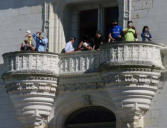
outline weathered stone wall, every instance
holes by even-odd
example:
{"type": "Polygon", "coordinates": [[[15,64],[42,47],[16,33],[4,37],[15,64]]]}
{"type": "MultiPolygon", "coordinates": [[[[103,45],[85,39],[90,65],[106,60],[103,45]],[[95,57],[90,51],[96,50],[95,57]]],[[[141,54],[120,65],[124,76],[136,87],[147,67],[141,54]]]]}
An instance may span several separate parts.
{"type": "MultiPolygon", "coordinates": [[[[0,42],[1,40],[0,47],[0,54],[11,51],[14,51],[19,50],[21,42],[25,39],[24,38],[26,30],[30,30],[33,32],[38,31],[42,29],[42,18],[43,20],[42,13],[42,7],[43,3],[42,0],[35,1],[33,0],[27,0],[23,1],[19,0],[4,0],[6,1],[1,1],[0,8],[0,42]]],[[[2,58],[0,58],[0,63],[2,63],[2,58]]]]}
{"type": "MultiPolygon", "coordinates": [[[[165,15],[166,15],[167,9],[167,1],[165,0],[132,0],[132,6],[131,11],[132,9],[131,17],[133,21],[134,21],[137,28],[139,40],[140,38],[141,40],[140,36],[142,29],[144,25],[148,25],[150,28],[153,38],[154,41],[167,45],[167,30],[166,32],[167,19],[165,15]]],[[[167,83],[163,83],[163,90],[160,91],[154,100],[150,110],[145,117],[145,128],[166,128],[167,126],[167,117],[166,119],[167,111],[167,103],[166,99],[167,95],[167,86],[166,88],[167,83]]]]}
{"type": "Polygon", "coordinates": [[[150,28],[153,38],[154,41],[161,43],[166,43],[167,38],[166,33],[167,35],[166,26],[167,22],[167,18],[165,17],[167,10],[166,5],[167,7],[167,1],[165,0],[130,0],[132,1],[132,5],[131,12],[132,10],[131,17],[134,22],[135,20],[135,24],[137,28],[138,34],[139,39],[142,31],[142,29],[144,25],[148,25],[150,28]]]}
{"type": "MultiPolygon", "coordinates": [[[[15,110],[13,107],[13,106],[10,100],[8,95],[7,94],[2,81],[0,78],[0,114],[1,112],[0,117],[0,128],[13,128],[11,127],[15,128],[20,127],[20,124],[18,120],[16,119],[15,110]]],[[[2,67],[4,66],[0,64],[0,69],[4,68],[2,67]]],[[[1,76],[1,72],[0,74],[1,76]]]]}
{"type": "MultiPolygon", "coordinates": [[[[167,4],[166,0],[129,0],[132,2],[130,8],[127,7],[129,12],[130,19],[134,21],[134,25],[135,24],[137,29],[138,35],[139,40],[141,40],[140,34],[141,34],[143,26],[147,24],[150,28],[151,32],[153,36],[153,41],[165,44],[166,45],[167,45],[166,40],[167,39],[166,34],[166,27],[167,19],[165,16],[165,14],[167,10],[166,6],[167,4]]],[[[165,99],[166,98],[167,86],[166,88],[167,83],[165,81],[162,85],[164,86],[162,91],[158,93],[158,94],[153,102],[151,109],[147,114],[145,117],[145,128],[166,128],[167,125],[166,120],[167,110],[166,112],[167,104],[167,103],[165,99]]],[[[128,1],[124,0],[126,1],[128,5],[128,1]]]]}
{"type": "MultiPolygon", "coordinates": [[[[29,29],[32,31],[37,31],[42,29],[43,21],[42,22],[43,17],[42,12],[43,0],[3,0],[0,4],[0,42],[1,40],[0,47],[0,55],[1,55],[6,52],[18,50],[23,39],[24,39],[25,31],[29,29]]],[[[140,40],[140,34],[144,25],[148,25],[150,27],[153,37],[153,41],[160,42],[166,44],[167,36],[166,37],[167,32],[166,29],[167,19],[165,14],[167,11],[167,0],[132,0],[131,17],[133,21],[134,21],[138,31],[140,40]]],[[[167,128],[167,117],[166,119],[167,112],[166,107],[167,109],[167,103],[166,99],[167,93],[167,88],[165,83],[163,90],[158,94],[153,103],[151,109],[145,117],[145,128],[167,128]]],[[[0,128],[17,128],[21,127],[15,116],[15,111],[5,91],[2,81],[0,80],[0,119],[0,128]]],[[[4,63],[1,56],[0,56],[0,64],[4,63]]],[[[0,65],[0,72],[2,72],[3,67],[0,65]]]]}
{"type": "MultiPolygon", "coordinates": [[[[2,57],[1,55],[6,52],[19,50],[21,42],[25,39],[24,38],[26,30],[30,30],[33,32],[41,30],[43,21],[41,20],[43,19],[42,12],[43,0],[4,0],[0,2],[0,76],[3,69],[2,63],[3,63],[2,57]]],[[[20,128],[21,124],[17,120],[15,115],[15,111],[11,102],[6,92],[3,84],[1,78],[0,81],[0,128],[20,128]]]]}

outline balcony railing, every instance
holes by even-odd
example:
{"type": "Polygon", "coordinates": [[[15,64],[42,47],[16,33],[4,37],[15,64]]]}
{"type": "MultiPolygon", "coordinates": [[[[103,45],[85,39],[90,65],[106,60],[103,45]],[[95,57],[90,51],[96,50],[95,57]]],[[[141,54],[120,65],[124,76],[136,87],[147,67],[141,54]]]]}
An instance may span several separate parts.
{"type": "Polygon", "coordinates": [[[22,52],[13,52],[4,54],[4,63],[6,66],[6,72],[17,72],[26,71],[31,72],[35,71],[44,72],[49,72],[55,74],[72,74],[77,73],[96,72],[99,70],[99,66],[104,64],[112,66],[119,66],[117,65],[124,66],[149,66],[158,68],[163,69],[164,67],[162,63],[161,54],[160,50],[164,47],[157,44],[149,43],[137,42],[133,42],[135,43],[118,43],[110,44],[103,46],[101,50],[99,51],[90,51],[76,52],[72,54],[56,54],[52,53],[22,52]]]}
{"type": "Polygon", "coordinates": [[[101,50],[97,51],[89,51],[77,52],[70,54],[39,53],[37,52],[14,52],[3,54],[5,69],[3,78],[6,83],[6,88],[14,103],[20,119],[24,124],[29,124],[30,128],[34,126],[34,124],[41,125],[41,123],[45,126],[54,103],[55,97],[59,94],[57,91],[57,87],[61,86],[63,88],[67,87],[66,90],[70,88],[75,88],[86,85],[91,85],[95,90],[98,83],[101,88],[109,88],[109,92],[112,97],[112,102],[116,107],[117,113],[127,122],[131,122],[134,126],[133,119],[139,119],[145,112],[149,110],[150,104],[158,89],[161,72],[165,70],[166,64],[165,60],[167,53],[164,46],[153,43],[133,42],[127,43],[118,43],[108,44],[101,47],[101,50]],[[93,73],[94,78],[90,77],[86,74],[92,75],[93,73]],[[83,77],[76,77],[83,74],[83,77]],[[130,120],[126,120],[128,115],[130,120]],[[100,79],[100,83],[99,83],[98,78],[100,79]],[[63,77],[68,76],[70,77],[63,77]]]}
{"type": "Polygon", "coordinates": [[[99,66],[104,64],[112,66],[119,66],[117,65],[124,66],[139,66],[154,67],[162,69],[164,68],[162,62],[161,57],[161,53],[160,51],[162,47],[156,44],[148,43],[143,43],[139,42],[137,43],[123,43],[108,45],[103,46],[101,50],[102,51],[94,51],[78,52],[68,55],[64,54],[60,55],[60,60],[59,64],[60,68],[60,74],[80,73],[89,72],[96,72],[99,70],[99,66]]]}
{"type": "Polygon", "coordinates": [[[11,52],[3,55],[4,57],[4,65],[6,66],[5,71],[9,73],[16,72],[25,72],[29,73],[38,72],[45,73],[58,74],[59,72],[59,68],[58,64],[59,62],[59,58],[57,54],[50,53],[46,53],[28,52],[11,52]]]}

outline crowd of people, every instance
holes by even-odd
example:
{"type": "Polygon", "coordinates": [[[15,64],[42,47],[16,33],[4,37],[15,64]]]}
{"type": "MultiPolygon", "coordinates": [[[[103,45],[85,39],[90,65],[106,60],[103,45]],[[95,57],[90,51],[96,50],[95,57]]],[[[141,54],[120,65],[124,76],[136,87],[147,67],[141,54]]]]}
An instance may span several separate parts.
{"type": "Polygon", "coordinates": [[[26,36],[24,37],[28,38],[21,43],[21,47],[20,50],[23,51],[35,51],[42,52],[46,52],[48,47],[48,39],[43,37],[45,36],[42,35],[42,32],[31,33],[31,32],[29,29],[26,33],[26,36]],[[34,42],[35,40],[35,44],[34,42]]]}
{"type": "MultiPolygon", "coordinates": [[[[105,43],[112,43],[120,41],[128,41],[126,42],[134,41],[138,41],[136,27],[134,26],[132,21],[128,21],[127,28],[123,29],[119,24],[118,26],[118,21],[113,19],[112,26],[109,30],[108,35],[108,37],[106,41],[105,39],[101,32],[97,31],[96,34],[95,38],[89,37],[86,35],[83,37],[78,46],[75,50],[73,46],[73,45],[76,40],[76,38],[75,37],[71,37],[70,41],[68,42],[67,43],[64,50],[65,53],[71,53],[77,51],[94,50],[99,50],[99,47],[105,43]]],[[[144,26],[141,35],[142,41],[151,41],[152,37],[148,26],[144,26]]]]}
{"type": "MultiPolygon", "coordinates": [[[[117,20],[113,20],[112,22],[112,26],[109,30],[107,37],[107,39],[105,39],[101,32],[97,31],[95,35],[96,35],[94,39],[94,37],[89,37],[88,35],[84,35],[82,39],[80,40],[77,48],[74,48],[74,43],[76,42],[76,38],[75,37],[71,37],[69,41],[70,42],[67,42],[65,47],[62,52],[65,53],[72,53],[76,51],[98,50],[99,50],[100,46],[107,42],[108,43],[112,43],[120,41],[136,41],[138,40],[137,36],[138,36],[136,29],[136,27],[134,26],[132,21],[128,21],[127,28],[124,29],[119,25],[117,20]]],[[[26,32],[26,36],[24,37],[28,38],[22,42],[20,50],[23,51],[31,51],[46,52],[48,48],[48,39],[45,37],[44,37],[42,32],[31,33],[30,29],[26,32]]],[[[144,26],[141,35],[142,41],[151,41],[152,37],[148,26],[144,26]]]]}

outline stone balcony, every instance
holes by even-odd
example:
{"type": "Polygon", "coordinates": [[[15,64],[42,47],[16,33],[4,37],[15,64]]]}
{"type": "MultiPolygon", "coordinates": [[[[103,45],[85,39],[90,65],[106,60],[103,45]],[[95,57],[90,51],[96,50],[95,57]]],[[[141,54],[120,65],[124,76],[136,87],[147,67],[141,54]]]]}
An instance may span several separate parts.
{"type": "Polygon", "coordinates": [[[153,98],[156,94],[156,92],[159,88],[159,84],[161,73],[165,71],[165,67],[166,47],[154,43],[132,42],[130,43],[118,43],[103,46],[100,51],[94,51],[78,52],[71,54],[38,53],[34,52],[33,53],[27,52],[17,52],[7,53],[3,55],[5,68],[3,78],[6,84],[6,88],[12,101],[14,104],[19,118],[25,126],[36,128],[44,128],[49,120],[48,118],[55,102],[56,102],[56,96],[63,92],[77,90],[86,89],[86,88],[95,90],[98,88],[107,89],[112,96],[112,101],[115,106],[117,117],[122,119],[124,123],[116,127],[123,128],[121,127],[143,128],[143,124],[139,121],[149,109],[153,98]],[[60,91],[56,91],[58,87],[60,91]]]}
{"type": "Polygon", "coordinates": [[[60,74],[69,74],[91,72],[96,72],[99,70],[99,66],[104,64],[112,66],[112,67],[117,66],[136,66],[155,67],[160,69],[164,68],[162,63],[160,50],[162,47],[155,44],[151,44],[147,43],[147,44],[140,42],[142,43],[137,42],[139,43],[124,43],[109,45],[105,45],[102,49],[102,50],[97,52],[93,51],[85,52],[81,52],[69,55],[60,55],[60,74]]]}

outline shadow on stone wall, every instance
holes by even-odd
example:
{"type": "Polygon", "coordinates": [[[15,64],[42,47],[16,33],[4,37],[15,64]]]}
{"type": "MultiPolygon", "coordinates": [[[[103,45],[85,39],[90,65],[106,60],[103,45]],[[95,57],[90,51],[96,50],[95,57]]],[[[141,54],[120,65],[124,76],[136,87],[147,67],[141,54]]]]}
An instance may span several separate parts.
{"type": "Polygon", "coordinates": [[[0,64],[0,87],[2,83],[3,85],[3,79],[2,81],[1,77],[4,71],[4,64],[0,64]]]}
{"type": "Polygon", "coordinates": [[[42,4],[40,3],[44,3],[42,2],[46,1],[48,2],[52,0],[7,0],[3,1],[5,0],[1,1],[0,8],[0,10],[11,9],[20,8],[24,7],[28,7],[40,5],[42,4]]]}

